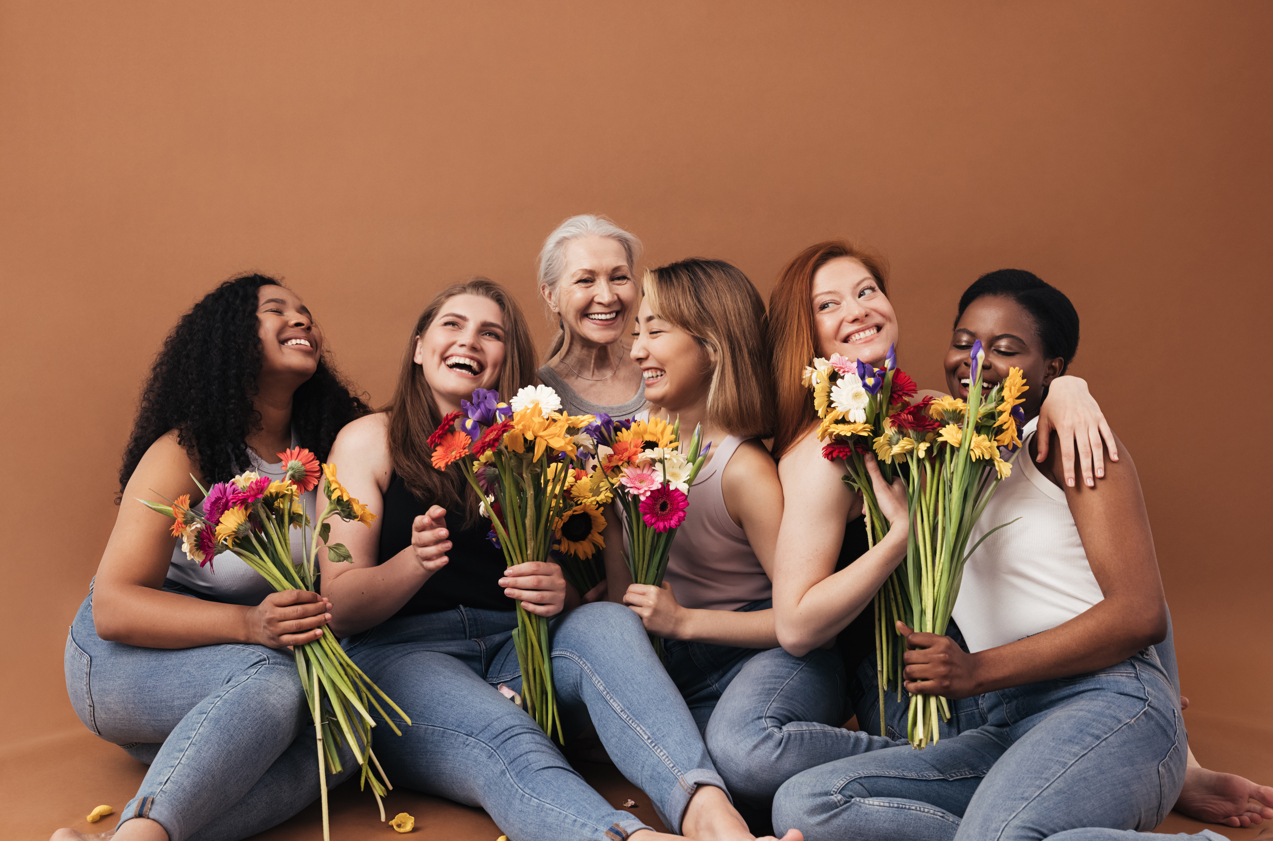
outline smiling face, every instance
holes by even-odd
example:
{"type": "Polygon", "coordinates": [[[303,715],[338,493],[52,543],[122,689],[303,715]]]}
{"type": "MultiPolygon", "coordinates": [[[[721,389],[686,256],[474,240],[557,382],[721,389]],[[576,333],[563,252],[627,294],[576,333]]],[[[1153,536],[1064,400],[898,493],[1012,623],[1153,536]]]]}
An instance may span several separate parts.
{"type": "Polygon", "coordinates": [[[1035,322],[1029,313],[1009,296],[985,295],[970,303],[955,328],[951,344],[944,361],[948,389],[952,395],[966,400],[970,385],[971,363],[969,354],[975,341],[981,341],[985,352],[983,375],[983,391],[987,391],[1007,376],[1009,367],[1021,368],[1028,386],[1022,407],[1028,419],[1037,414],[1042,401],[1044,388],[1064,370],[1064,362],[1060,357],[1049,359],[1046,355],[1035,322]]]}
{"type": "Polygon", "coordinates": [[[566,243],[563,251],[565,268],[554,290],[545,285],[541,286],[541,293],[559,316],[572,342],[579,341],[586,345],[609,345],[619,340],[630,323],[635,308],[638,291],[622,244],[615,239],[593,235],[575,239],[566,243]]]}
{"type": "Polygon", "coordinates": [[[699,404],[705,407],[715,363],[709,351],[691,334],[652,313],[647,299],[643,299],[638,311],[631,356],[640,368],[645,386],[645,396],[650,403],[674,415],[699,404]]]}
{"type": "Polygon", "coordinates": [[[262,352],[262,378],[285,377],[304,382],[316,372],[322,348],[322,332],[313,322],[311,314],[296,294],[287,288],[275,285],[263,285],[258,290],[257,320],[262,352]]]}
{"type": "Polygon", "coordinates": [[[413,360],[420,366],[439,408],[444,414],[459,410],[461,400],[468,399],[476,388],[496,388],[505,358],[505,330],[503,314],[497,302],[485,297],[466,293],[454,296],[443,302],[436,316],[417,340],[413,360]]]}
{"type": "Polygon", "coordinates": [[[860,359],[881,368],[890,347],[896,343],[898,333],[896,317],[892,307],[876,279],[862,263],[853,258],[841,257],[829,261],[815,272],[812,282],[812,298],[818,355],[825,358],[837,353],[854,360],[860,359]]]}

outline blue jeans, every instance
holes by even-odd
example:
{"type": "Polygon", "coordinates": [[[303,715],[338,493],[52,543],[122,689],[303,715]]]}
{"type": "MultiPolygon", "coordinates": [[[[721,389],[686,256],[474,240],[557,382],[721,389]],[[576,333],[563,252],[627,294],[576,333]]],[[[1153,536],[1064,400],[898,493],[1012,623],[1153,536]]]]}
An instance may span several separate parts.
{"type": "MultiPolygon", "coordinates": [[[[460,608],[448,611],[393,619],[346,642],[348,654],[413,719],[400,738],[386,727],[376,727],[374,749],[393,782],[485,809],[505,834],[516,840],[579,838],[616,841],[648,826],[630,813],[616,809],[582,779],[533,719],[496,690],[498,683],[520,691],[521,679],[511,632],[516,626],[515,613],[460,608]]],[[[623,774],[649,795],[662,821],[676,832],[693,792],[704,783],[724,789],[687,707],[650,646],[639,617],[624,605],[602,602],[582,606],[551,623],[553,678],[568,736],[592,722],[608,753],[623,774]]]]}
{"type": "MultiPolygon", "coordinates": [[[[319,796],[318,767],[313,728],[291,652],[250,645],[216,645],[185,649],[161,650],[103,641],[94,630],[91,587],[70,628],[64,661],[68,694],[79,719],[95,734],[124,748],[131,756],[150,766],[135,797],[120,812],[120,824],[136,816],[156,820],[174,841],[234,841],[263,831],[293,816],[319,796]]],[[[344,757],[342,775],[327,780],[332,787],[353,772],[354,762],[344,757]]]]}
{"type": "MultiPolygon", "coordinates": [[[[1177,694],[1152,648],[1122,663],[1093,673],[1006,689],[978,696],[986,724],[918,751],[905,746],[829,763],[796,776],[780,789],[773,806],[776,829],[801,828],[807,836],[930,841],[937,839],[1039,839],[1086,827],[1148,830],[1158,825],[1173,806],[1184,780],[1187,743],[1177,694]]],[[[1075,839],[1108,837],[1081,833],[1075,839]]]]}

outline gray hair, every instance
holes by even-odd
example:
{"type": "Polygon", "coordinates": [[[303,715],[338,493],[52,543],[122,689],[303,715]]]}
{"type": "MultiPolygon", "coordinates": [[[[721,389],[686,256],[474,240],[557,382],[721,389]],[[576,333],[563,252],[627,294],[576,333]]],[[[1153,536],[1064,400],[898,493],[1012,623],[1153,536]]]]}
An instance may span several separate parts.
{"type": "MultiPolygon", "coordinates": [[[[550,295],[555,296],[557,285],[565,271],[565,249],[567,242],[589,236],[599,236],[616,240],[624,249],[629,270],[634,270],[634,265],[641,252],[641,243],[634,235],[620,228],[605,216],[587,214],[570,217],[563,222],[546,238],[539,256],[538,265],[538,287],[548,287],[550,295]]],[[[560,351],[564,344],[565,336],[564,331],[559,329],[546,358],[550,359],[560,351]]]]}

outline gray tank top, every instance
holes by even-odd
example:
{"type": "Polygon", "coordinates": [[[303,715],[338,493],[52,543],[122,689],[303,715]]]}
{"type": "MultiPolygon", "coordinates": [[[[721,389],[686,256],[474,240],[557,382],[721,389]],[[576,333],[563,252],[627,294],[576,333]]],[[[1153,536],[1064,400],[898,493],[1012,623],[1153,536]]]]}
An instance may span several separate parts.
{"type": "MultiPolygon", "coordinates": [[[[242,560],[229,551],[218,554],[203,567],[188,558],[182,550],[181,542],[177,540],[166,578],[192,590],[208,600],[245,605],[255,605],[274,590],[270,584],[242,560]]],[[[277,480],[284,478],[285,465],[281,463],[271,465],[261,460],[249,449],[250,469],[262,476],[277,480]]],[[[300,529],[289,529],[292,560],[298,564],[304,557],[308,547],[300,529]]],[[[316,515],[315,508],[317,489],[302,495],[301,500],[306,514],[312,522],[316,515]]],[[[202,511],[202,500],[195,509],[202,511]]]]}

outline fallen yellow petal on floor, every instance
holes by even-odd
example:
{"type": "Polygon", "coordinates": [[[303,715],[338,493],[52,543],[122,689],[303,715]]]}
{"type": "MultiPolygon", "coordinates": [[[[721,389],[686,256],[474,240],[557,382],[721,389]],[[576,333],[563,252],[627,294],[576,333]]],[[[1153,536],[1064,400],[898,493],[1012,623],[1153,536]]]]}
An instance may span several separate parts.
{"type": "Polygon", "coordinates": [[[508,841],[508,839],[506,835],[502,835],[495,841],[508,841]]]}
{"type": "Polygon", "coordinates": [[[389,825],[396,831],[400,833],[407,833],[413,830],[415,821],[414,817],[407,813],[403,812],[396,815],[389,825]]]}
{"type": "Polygon", "coordinates": [[[100,805],[92,810],[87,817],[87,821],[93,823],[98,822],[101,818],[113,814],[113,808],[109,805],[100,805]]]}

